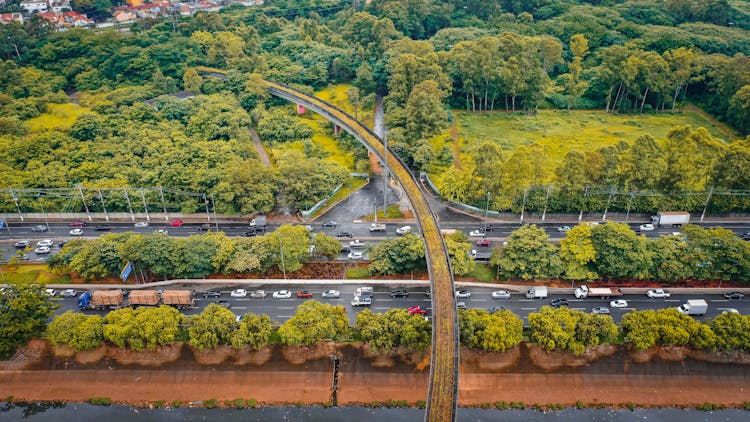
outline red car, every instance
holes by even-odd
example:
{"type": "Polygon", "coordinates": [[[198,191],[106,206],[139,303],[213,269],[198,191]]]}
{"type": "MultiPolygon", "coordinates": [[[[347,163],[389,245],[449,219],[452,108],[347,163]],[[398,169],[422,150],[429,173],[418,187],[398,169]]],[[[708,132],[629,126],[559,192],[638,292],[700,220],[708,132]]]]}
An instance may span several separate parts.
{"type": "Polygon", "coordinates": [[[172,227],[181,227],[185,224],[184,223],[181,219],[176,219],[172,221],[171,220],[170,225],[172,227]]]}
{"type": "Polygon", "coordinates": [[[76,220],[76,221],[69,223],[69,227],[85,227],[87,223],[81,220],[76,220]]]}
{"type": "Polygon", "coordinates": [[[306,290],[302,290],[297,293],[298,298],[311,298],[313,295],[310,291],[306,290]]]}
{"type": "Polygon", "coordinates": [[[420,315],[425,315],[429,312],[425,309],[421,309],[420,305],[418,305],[408,308],[408,312],[411,314],[420,315]]]}
{"type": "Polygon", "coordinates": [[[479,246],[484,247],[491,246],[491,242],[492,243],[489,239],[479,239],[481,240],[477,240],[476,245],[479,246]]]}

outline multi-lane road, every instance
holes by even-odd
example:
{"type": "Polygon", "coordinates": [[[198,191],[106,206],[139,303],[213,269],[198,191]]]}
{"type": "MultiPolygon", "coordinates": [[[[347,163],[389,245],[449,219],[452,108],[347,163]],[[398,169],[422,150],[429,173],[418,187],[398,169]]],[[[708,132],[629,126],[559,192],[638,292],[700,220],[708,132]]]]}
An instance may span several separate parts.
{"type": "MultiPolygon", "coordinates": [[[[344,305],[352,324],[357,315],[365,307],[352,307],[351,302],[355,289],[366,285],[347,284],[341,285],[322,284],[288,285],[228,286],[211,290],[222,293],[218,298],[205,298],[202,293],[207,288],[203,287],[196,294],[195,307],[182,311],[187,315],[193,315],[201,312],[208,304],[227,301],[236,315],[242,315],[249,312],[268,315],[273,319],[281,323],[293,316],[298,306],[308,299],[297,299],[296,292],[305,289],[311,292],[314,300],[335,305],[344,305]],[[236,288],[244,288],[250,291],[263,290],[268,294],[264,299],[250,298],[232,298],[229,293],[236,288]],[[272,292],[283,289],[292,291],[292,299],[273,299],[272,292]],[[340,290],[340,298],[331,299],[322,297],[321,292],[332,289],[340,290]]],[[[591,298],[577,299],[571,294],[552,294],[544,299],[527,299],[522,291],[512,292],[510,299],[495,299],[490,295],[494,289],[477,287],[468,287],[471,297],[456,299],[465,303],[468,308],[488,310],[493,307],[504,308],[511,311],[523,319],[526,324],[529,313],[536,312],[556,298],[566,298],[570,308],[590,312],[595,307],[608,307],[615,322],[619,324],[622,316],[635,310],[658,309],[676,307],[690,299],[702,298],[707,301],[709,307],[707,314],[696,318],[700,320],[711,319],[725,311],[735,309],[744,315],[750,314],[750,297],[738,300],[726,299],[722,294],[706,294],[698,295],[674,294],[668,299],[652,299],[643,294],[625,295],[619,298],[628,301],[627,308],[613,308],[609,306],[610,300],[591,298]]],[[[431,317],[430,298],[427,294],[429,286],[405,287],[409,293],[409,297],[391,297],[390,290],[402,287],[395,284],[391,286],[374,286],[374,298],[370,308],[373,312],[382,313],[394,308],[407,308],[417,305],[429,311],[431,317]]],[[[70,310],[77,310],[77,298],[62,298],[56,295],[61,306],[60,313],[70,310]]],[[[86,314],[104,314],[104,311],[92,311],[86,310],[86,314]]]]}

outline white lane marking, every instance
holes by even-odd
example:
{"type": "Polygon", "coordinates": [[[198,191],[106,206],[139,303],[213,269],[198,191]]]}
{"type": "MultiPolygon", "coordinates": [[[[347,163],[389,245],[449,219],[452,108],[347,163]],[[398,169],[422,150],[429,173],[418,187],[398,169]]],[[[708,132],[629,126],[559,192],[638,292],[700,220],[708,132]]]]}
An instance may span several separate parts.
{"type": "Polygon", "coordinates": [[[521,308],[521,310],[535,310],[538,308],[521,308]]]}

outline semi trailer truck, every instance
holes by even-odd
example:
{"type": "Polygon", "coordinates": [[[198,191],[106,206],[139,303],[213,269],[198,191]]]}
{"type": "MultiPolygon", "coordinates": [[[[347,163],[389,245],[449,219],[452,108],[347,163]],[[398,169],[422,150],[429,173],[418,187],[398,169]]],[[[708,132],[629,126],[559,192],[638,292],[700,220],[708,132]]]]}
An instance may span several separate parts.
{"type": "Polygon", "coordinates": [[[679,227],[690,222],[690,215],[688,212],[680,211],[672,211],[668,212],[658,212],[656,216],[652,216],[652,224],[657,227],[664,226],[679,227]]]}

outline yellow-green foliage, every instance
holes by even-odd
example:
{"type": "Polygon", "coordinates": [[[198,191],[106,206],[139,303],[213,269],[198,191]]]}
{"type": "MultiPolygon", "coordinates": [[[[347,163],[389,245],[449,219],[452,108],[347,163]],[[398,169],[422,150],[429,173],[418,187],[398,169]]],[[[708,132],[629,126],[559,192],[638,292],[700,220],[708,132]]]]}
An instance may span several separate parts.
{"type": "Polygon", "coordinates": [[[568,111],[541,110],[535,116],[501,113],[476,114],[458,111],[454,112],[461,147],[488,139],[495,142],[508,152],[519,146],[537,143],[547,149],[551,163],[559,163],[570,150],[587,151],[596,150],[604,146],[613,145],[622,140],[632,142],[641,135],[649,134],[658,139],[664,139],[668,131],[675,126],[690,125],[694,128],[705,127],[713,137],[726,140],[727,136],[723,133],[711,122],[697,112],[688,111],[678,114],[615,115],[597,111],[568,111]]]}
{"type": "MultiPolygon", "coordinates": [[[[347,90],[353,86],[348,84],[347,84],[331,85],[320,91],[316,92],[316,96],[338,107],[354,117],[354,108],[349,101],[347,94],[347,90]]],[[[371,129],[373,125],[373,112],[372,108],[364,109],[360,108],[358,111],[358,119],[371,129]]]]}
{"type": "Polygon", "coordinates": [[[45,130],[59,130],[66,131],[70,130],[78,117],[82,114],[92,112],[84,107],[71,103],[57,104],[49,103],[47,112],[37,117],[27,120],[26,124],[31,132],[39,132],[45,130]]]}
{"type": "Polygon", "coordinates": [[[8,282],[26,282],[44,284],[52,282],[56,277],[50,273],[47,264],[25,264],[21,265],[7,265],[2,267],[2,271],[5,277],[8,282]]]}

